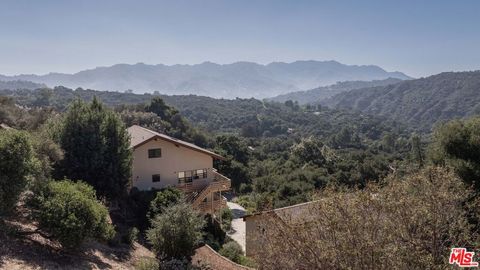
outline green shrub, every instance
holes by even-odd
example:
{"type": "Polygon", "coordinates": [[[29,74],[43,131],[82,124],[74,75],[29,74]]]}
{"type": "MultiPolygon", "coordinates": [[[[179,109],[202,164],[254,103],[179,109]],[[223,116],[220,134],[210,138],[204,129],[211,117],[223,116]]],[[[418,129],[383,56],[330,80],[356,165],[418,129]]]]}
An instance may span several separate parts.
{"type": "Polygon", "coordinates": [[[129,228],[126,233],[122,236],[122,242],[129,245],[133,245],[134,242],[138,240],[139,230],[135,227],[131,227],[133,228],[129,228]]]}
{"type": "Polygon", "coordinates": [[[127,205],[129,210],[135,217],[135,226],[142,231],[144,231],[149,228],[150,224],[149,219],[150,219],[149,215],[150,207],[151,202],[155,199],[157,191],[150,190],[146,191],[140,191],[135,187],[131,189],[128,199],[127,205]]]}
{"type": "Polygon", "coordinates": [[[200,216],[186,203],[180,203],[175,205],[165,208],[162,214],[156,216],[152,221],[152,226],[147,232],[147,238],[152,245],[157,257],[162,260],[174,258],[179,259],[188,258],[194,254],[194,250],[196,246],[202,238],[202,230],[205,223],[204,219],[200,216]]]}
{"type": "Polygon", "coordinates": [[[92,187],[84,183],[80,182],[75,183],[68,180],[65,180],[56,182],[52,181],[48,182],[43,192],[39,193],[36,198],[38,210],[37,218],[39,223],[39,228],[48,233],[55,239],[59,241],[63,247],[70,249],[79,246],[87,236],[101,240],[107,240],[112,238],[114,234],[114,228],[108,221],[109,217],[107,208],[99,202],[96,198],[95,192],[92,187]]]}
{"type": "Polygon", "coordinates": [[[154,218],[157,215],[162,213],[163,209],[167,207],[175,204],[179,202],[183,199],[183,193],[179,190],[175,188],[168,187],[157,192],[154,199],[151,201],[150,206],[149,212],[148,214],[150,219],[154,218]]]}
{"type": "Polygon", "coordinates": [[[135,265],[135,269],[138,270],[156,270],[161,269],[157,260],[153,258],[141,258],[135,265]]]}
{"type": "Polygon", "coordinates": [[[230,241],[230,242],[225,243],[219,252],[221,255],[233,261],[233,262],[240,263],[241,259],[241,256],[243,256],[243,253],[242,248],[238,243],[234,241],[230,241]]]}
{"type": "Polygon", "coordinates": [[[13,209],[17,201],[20,194],[24,189],[27,183],[28,177],[32,172],[34,166],[32,146],[29,138],[26,133],[15,131],[0,131],[0,215],[10,213],[13,209]]]}
{"type": "Polygon", "coordinates": [[[221,225],[223,230],[228,231],[231,229],[231,225],[233,217],[233,213],[231,209],[229,208],[223,208],[222,210],[221,208],[219,215],[221,218],[221,225]]]}

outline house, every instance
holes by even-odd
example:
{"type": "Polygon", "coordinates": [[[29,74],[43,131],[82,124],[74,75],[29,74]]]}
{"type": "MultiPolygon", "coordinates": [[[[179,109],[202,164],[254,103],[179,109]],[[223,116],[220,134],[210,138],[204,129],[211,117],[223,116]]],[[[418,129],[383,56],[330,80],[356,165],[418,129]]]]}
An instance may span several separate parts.
{"type": "Polygon", "coordinates": [[[214,159],[223,160],[223,157],[215,153],[190,143],[135,125],[127,129],[131,139],[131,147],[133,151],[132,178],[133,187],[142,190],[162,189],[168,187],[176,187],[185,192],[187,201],[191,202],[194,208],[204,213],[213,213],[222,208],[226,207],[226,199],[222,196],[222,192],[228,191],[231,186],[231,180],[220,174],[213,166],[214,159]]]}
{"type": "Polygon", "coordinates": [[[294,228],[296,225],[311,222],[316,217],[311,213],[315,213],[317,209],[319,201],[311,201],[313,202],[308,202],[262,212],[243,216],[243,219],[245,223],[245,248],[246,255],[250,257],[256,257],[264,247],[266,241],[269,241],[269,230],[273,230],[272,222],[278,222],[294,228]]]}

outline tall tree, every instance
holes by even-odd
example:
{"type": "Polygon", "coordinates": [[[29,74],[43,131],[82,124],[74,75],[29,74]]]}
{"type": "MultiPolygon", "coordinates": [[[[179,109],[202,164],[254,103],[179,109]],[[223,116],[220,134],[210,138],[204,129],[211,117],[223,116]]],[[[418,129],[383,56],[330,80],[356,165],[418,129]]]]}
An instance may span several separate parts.
{"type": "Polygon", "coordinates": [[[129,148],[129,136],[124,125],[118,116],[114,112],[104,107],[95,97],[89,105],[79,100],[74,101],[63,120],[60,137],[60,143],[65,153],[59,169],[61,175],[74,180],[82,180],[92,185],[96,190],[99,195],[111,199],[115,199],[125,195],[131,179],[131,151],[129,148]]]}

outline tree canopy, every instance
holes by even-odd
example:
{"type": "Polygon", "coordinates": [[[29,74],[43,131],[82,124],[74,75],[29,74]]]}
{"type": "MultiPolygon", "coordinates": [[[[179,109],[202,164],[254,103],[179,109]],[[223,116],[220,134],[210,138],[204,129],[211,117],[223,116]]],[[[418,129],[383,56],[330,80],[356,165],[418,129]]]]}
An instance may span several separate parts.
{"type": "Polygon", "coordinates": [[[64,176],[73,180],[82,180],[92,185],[99,195],[112,199],[118,198],[124,196],[131,181],[131,165],[132,159],[130,147],[130,139],[125,126],[119,117],[112,111],[103,106],[96,98],[91,103],[87,104],[80,100],[74,101],[63,118],[59,139],[59,143],[64,151],[64,158],[60,163],[58,168],[57,175],[64,176]]]}

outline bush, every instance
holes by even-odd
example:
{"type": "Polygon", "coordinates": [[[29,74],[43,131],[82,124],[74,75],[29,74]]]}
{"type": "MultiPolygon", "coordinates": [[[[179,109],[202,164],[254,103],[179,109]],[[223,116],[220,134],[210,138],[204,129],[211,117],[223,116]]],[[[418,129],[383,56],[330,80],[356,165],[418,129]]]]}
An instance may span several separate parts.
{"type": "Polygon", "coordinates": [[[122,242],[126,244],[132,246],[134,242],[138,240],[139,230],[135,227],[131,228],[129,228],[126,233],[122,237],[122,242]]]}
{"type": "Polygon", "coordinates": [[[191,207],[191,206],[185,203],[181,203],[165,208],[162,214],[156,216],[152,221],[152,226],[147,232],[147,239],[152,245],[157,257],[163,261],[174,258],[179,259],[188,258],[194,254],[194,249],[201,239],[202,235],[201,231],[203,228],[205,223],[204,219],[197,214],[191,207]]]}
{"type": "Polygon", "coordinates": [[[34,167],[32,146],[29,138],[26,133],[15,131],[0,131],[0,215],[10,213],[13,209],[17,201],[20,194],[24,189],[27,183],[28,177],[32,172],[34,167]]]}
{"type": "Polygon", "coordinates": [[[131,189],[130,194],[128,198],[128,202],[126,204],[129,210],[135,217],[135,223],[136,227],[140,229],[141,231],[145,231],[150,225],[149,219],[150,219],[149,213],[150,209],[151,202],[155,199],[157,192],[152,190],[146,191],[140,191],[135,187],[131,189]]]}
{"type": "Polygon", "coordinates": [[[87,238],[90,237],[102,240],[108,240],[112,238],[114,234],[114,228],[108,221],[109,217],[107,208],[96,199],[95,192],[92,187],[84,183],[80,182],[75,183],[68,180],[58,181],[59,182],[49,181],[45,187],[35,198],[38,212],[36,216],[38,220],[40,229],[50,234],[52,238],[57,239],[63,247],[70,249],[77,247],[87,238]]]}
{"type": "Polygon", "coordinates": [[[221,218],[221,225],[223,230],[228,231],[231,229],[231,225],[233,217],[233,214],[231,209],[229,208],[223,208],[222,210],[221,208],[219,215],[221,218]]]}
{"type": "Polygon", "coordinates": [[[237,242],[231,241],[223,245],[223,246],[218,253],[234,262],[239,263],[241,262],[241,258],[243,254],[242,248],[237,242]]]}
{"type": "Polygon", "coordinates": [[[294,212],[284,212],[280,215],[265,215],[256,224],[259,229],[250,235],[261,243],[254,256],[261,269],[387,269],[447,269],[451,247],[474,247],[478,241],[478,235],[472,222],[478,217],[478,204],[473,199],[473,191],[464,185],[460,179],[448,169],[428,167],[419,172],[399,178],[392,176],[386,179],[387,184],[382,186],[371,184],[364,189],[354,191],[325,189],[321,194],[321,200],[308,204],[294,212]]]}
{"type": "Polygon", "coordinates": [[[141,258],[135,265],[135,269],[138,270],[156,270],[160,269],[160,266],[157,260],[152,258],[141,258]]]}
{"type": "Polygon", "coordinates": [[[150,206],[149,215],[150,219],[154,218],[157,215],[162,213],[163,209],[169,206],[176,204],[181,201],[183,197],[183,193],[179,190],[178,189],[169,187],[161,190],[156,193],[155,198],[151,201],[150,206]]]}

